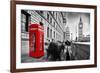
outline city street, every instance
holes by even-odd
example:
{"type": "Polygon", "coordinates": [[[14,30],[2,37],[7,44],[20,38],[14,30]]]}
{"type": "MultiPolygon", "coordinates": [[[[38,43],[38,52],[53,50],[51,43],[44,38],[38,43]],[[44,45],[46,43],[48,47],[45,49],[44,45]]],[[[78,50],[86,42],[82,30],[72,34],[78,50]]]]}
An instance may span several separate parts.
{"type": "MultiPolygon", "coordinates": [[[[64,54],[68,51],[69,52],[70,60],[86,60],[90,58],[90,45],[86,43],[87,44],[83,43],[79,42],[81,43],[79,43],[76,42],[72,43],[73,44],[69,47],[67,48],[69,49],[65,49],[64,52],[64,53],[61,54],[61,61],[67,61],[66,58],[66,54],[64,54]]],[[[34,62],[48,62],[52,60],[48,59],[47,58],[47,53],[46,49],[44,50],[45,54],[43,57],[39,58],[30,57],[27,55],[22,55],[22,56],[21,60],[22,58],[21,62],[23,63],[34,62]]],[[[59,61],[59,60],[58,59],[58,61],[59,61]]],[[[68,61],[69,61],[69,60],[68,59],[68,61]]]]}

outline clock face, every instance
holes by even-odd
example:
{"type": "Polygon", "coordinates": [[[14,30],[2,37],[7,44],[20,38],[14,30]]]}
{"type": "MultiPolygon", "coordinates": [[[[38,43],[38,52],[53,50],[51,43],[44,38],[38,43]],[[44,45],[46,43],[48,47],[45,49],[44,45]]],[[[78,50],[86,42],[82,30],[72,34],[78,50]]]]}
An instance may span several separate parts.
{"type": "Polygon", "coordinates": [[[82,28],[82,25],[80,25],[78,26],[82,28]]]}

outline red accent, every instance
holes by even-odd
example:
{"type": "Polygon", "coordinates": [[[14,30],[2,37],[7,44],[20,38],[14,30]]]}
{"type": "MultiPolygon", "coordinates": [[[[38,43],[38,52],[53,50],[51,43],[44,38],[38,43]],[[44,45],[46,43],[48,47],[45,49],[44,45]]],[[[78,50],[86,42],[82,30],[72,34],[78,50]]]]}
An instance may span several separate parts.
{"type": "Polygon", "coordinates": [[[29,27],[29,55],[30,57],[39,58],[43,56],[44,56],[44,30],[43,26],[42,26],[39,24],[31,24],[29,27]]]}

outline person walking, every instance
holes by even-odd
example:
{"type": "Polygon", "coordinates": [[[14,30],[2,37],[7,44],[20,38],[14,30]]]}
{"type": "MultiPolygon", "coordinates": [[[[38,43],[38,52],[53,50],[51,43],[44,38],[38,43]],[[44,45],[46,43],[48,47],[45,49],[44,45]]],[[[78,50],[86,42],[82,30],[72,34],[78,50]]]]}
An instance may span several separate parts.
{"type": "Polygon", "coordinates": [[[66,55],[66,60],[70,60],[71,58],[69,51],[69,47],[71,51],[70,45],[71,47],[71,42],[68,41],[68,39],[65,43],[66,55]]]}
{"type": "Polygon", "coordinates": [[[63,41],[59,47],[60,51],[60,60],[63,61],[65,60],[65,52],[64,54],[65,46],[63,41]]]}
{"type": "Polygon", "coordinates": [[[50,43],[48,47],[47,54],[48,55],[47,58],[51,61],[56,61],[58,58],[59,54],[58,49],[58,45],[54,42],[53,41],[51,42],[50,43]]]}

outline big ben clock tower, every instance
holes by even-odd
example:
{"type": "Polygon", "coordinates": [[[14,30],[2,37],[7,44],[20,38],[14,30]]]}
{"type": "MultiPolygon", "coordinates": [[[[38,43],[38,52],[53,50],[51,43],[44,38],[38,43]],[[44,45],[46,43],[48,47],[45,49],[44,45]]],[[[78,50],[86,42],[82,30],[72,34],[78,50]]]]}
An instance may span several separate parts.
{"type": "Polygon", "coordinates": [[[81,40],[83,36],[83,24],[81,16],[80,19],[78,27],[78,40],[81,40]]]}

